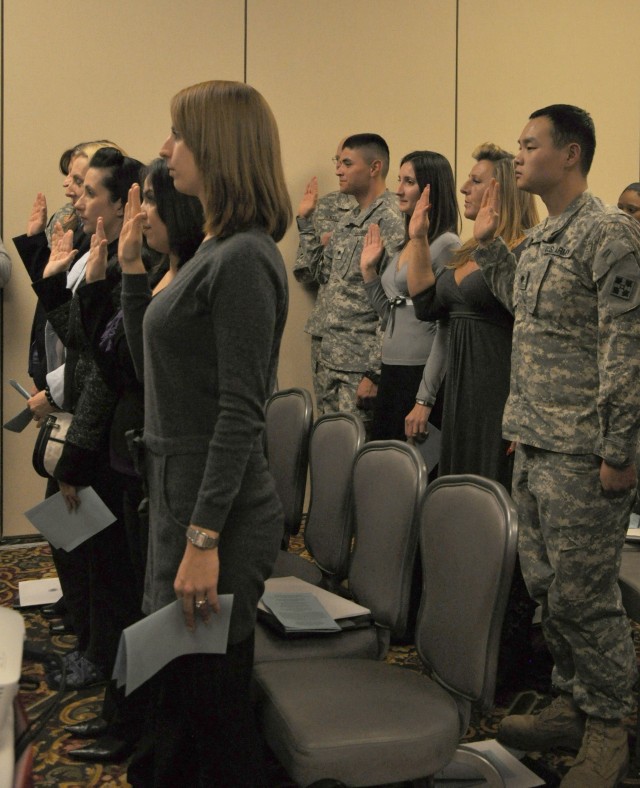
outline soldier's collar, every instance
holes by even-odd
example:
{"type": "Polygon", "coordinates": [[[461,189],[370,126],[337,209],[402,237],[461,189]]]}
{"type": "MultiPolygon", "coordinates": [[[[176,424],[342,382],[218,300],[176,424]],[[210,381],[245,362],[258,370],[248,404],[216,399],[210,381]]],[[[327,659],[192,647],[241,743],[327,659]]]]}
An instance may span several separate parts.
{"type": "Polygon", "coordinates": [[[573,200],[560,215],[553,217],[547,217],[545,220],[532,230],[528,240],[529,244],[552,241],[556,236],[563,231],[573,218],[586,204],[594,199],[590,192],[585,191],[573,200]]]}

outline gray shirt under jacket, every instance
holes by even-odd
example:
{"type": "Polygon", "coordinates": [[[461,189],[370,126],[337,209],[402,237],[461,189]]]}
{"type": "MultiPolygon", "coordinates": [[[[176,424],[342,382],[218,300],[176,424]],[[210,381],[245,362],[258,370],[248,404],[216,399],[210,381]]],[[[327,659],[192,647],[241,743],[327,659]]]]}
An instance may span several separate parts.
{"type": "MultiPolygon", "coordinates": [[[[429,402],[434,402],[446,370],[448,343],[448,321],[421,321],[416,318],[407,285],[407,265],[397,268],[400,252],[398,252],[381,275],[364,286],[371,303],[380,316],[384,329],[382,345],[382,362],[388,365],[417,366],[427,364],[417,396],[429,402]]],[[[447,232],[437,237],[430,245],[433,270],[437,276],[451,260],[455,251],[460,245],[458,234],[447,232]]]]}

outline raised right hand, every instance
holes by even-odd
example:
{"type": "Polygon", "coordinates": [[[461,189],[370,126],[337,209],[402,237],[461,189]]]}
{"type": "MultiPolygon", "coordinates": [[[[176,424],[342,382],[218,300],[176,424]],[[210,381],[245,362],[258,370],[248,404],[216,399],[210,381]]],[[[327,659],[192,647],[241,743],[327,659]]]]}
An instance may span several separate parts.
{"type": "Polygon", "coordinates": [[[308,218],[316,208],[318,199],[318,185],[317,178],[315,175],[307,185],[303,196],[297,210],[297,216],[304,218],[308,218]]]}
{"type": "Polygon", "coordinates": [[[128,274],[146,273],[142,260],[142,228],[143,214],[141,210],[140,189],[139,184],[133,184],[129,190],[128,199],[124,209],[124,219],[119,239],[118,252],[118,259],[123,273],[128,274]]]}
{"type": "Polygon", "coordinates": [[[32,207],[31,213],[27,225],[26,236],[33,236],[45,230],[47,218],[47,206],[45,194],[38,192],[32,207]]]}
{"type": "Polygon", "coordinates": [[[382,258],[384,251],[384,243],[377,224],[371,224],[368,228],[364,241],[360,259],[360,268],[365,282],[370,281],[377,276],[377,266],[382,258]]]}
{"type": "Polygon", "coordinates": [[[410,219],[408,231],[410,239],[427,238],[430,223],[429,218],[429,212],[431,207],[430,198],[430,185],[426,185],[416,204],[410,219]]]}
{"type": "Polygon", "coordinates": [[[90,243],[90,249],[86,267],[85,278],[88,283],[106,279],[108,256],[107,248],[108,244],[104,230],[104,225],[102,217],[99,217],[96,224],[96,232],[92,235],[90,243]]]}
{"type": "Polygon", "coordinates": [[[51,242],[51,251],[49,260],[43,272],[43,278],[45,278],[67,271],[77,254],[77,250],[73,249],[73,232],[71,229],[64,232],[60,223],[56,222],[52,235],[51,242]]]}
{"type": "Polygon", "coordinates": [[[484,193],[482,200],[480,209],[476,217],[474,225],[473,233],[475,240],[479,243],[487,243],[494,239],[498,226],[500,214],[500,186],[496,179],[492,179],[484,193]]]}

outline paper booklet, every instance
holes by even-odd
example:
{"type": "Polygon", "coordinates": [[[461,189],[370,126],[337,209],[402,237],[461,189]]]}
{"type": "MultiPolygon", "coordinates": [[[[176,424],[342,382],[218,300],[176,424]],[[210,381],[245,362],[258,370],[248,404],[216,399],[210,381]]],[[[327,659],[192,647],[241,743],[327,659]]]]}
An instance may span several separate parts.
{"type": "Polygon", "coordinates": [[[633,513],[630,516],[629,525],[626,534],[626,541],[636,543],[640,543],[640,515],[633,513]]]}
{"type": "Polygon", "coordinates": [[[269,578],[265,584],[265,592],[258,606],[258,618],[284,637],[297,637],[311,635],[328,635],[347,630],[372,626],[373,621],[370,610],[352,601],[295,577],[269,578]]]}

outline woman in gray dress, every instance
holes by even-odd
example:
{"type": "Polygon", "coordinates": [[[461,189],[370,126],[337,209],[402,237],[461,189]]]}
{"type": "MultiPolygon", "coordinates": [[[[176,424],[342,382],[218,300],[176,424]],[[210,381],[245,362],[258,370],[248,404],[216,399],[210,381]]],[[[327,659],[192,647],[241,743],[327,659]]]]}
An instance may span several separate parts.
{"type": "Polygon", "coordinates": [[[169,286],[151,300],[146,277],[139,268],[140,192],[134,186],[129,200],[121,250],[124,276],[123,299],[126,332],[138,328],[143,315],[145,414],[144,440],[150,496],[150,540],[143,607],[148,614],[180,598],[187,628],[200,626],[219,611],[218,594],[234,594],[227,651],[225,655],[195,654],[178,658],[157,675],[154,690],[153,731],[154,747],[146,775],[138,781],[139,770],[129,770],[131,784],[162,786],[191,785],[258,786],[264,781],[249,699],[256,608],[279,548],[283,530],[282,511],[263,451],[264,405],[274,385],[281,338],[287,311],[287,276],[276,242],[284,235],[292,213],[283,175],[277,126],[268,105],[257,91],[243,83],[215,81],[188,87],[175,96],[171,103],[172,131],[161,150],[178,191],[199,197],[205,214],[205,239],[192,260],[181,268],[169,286]]]}

